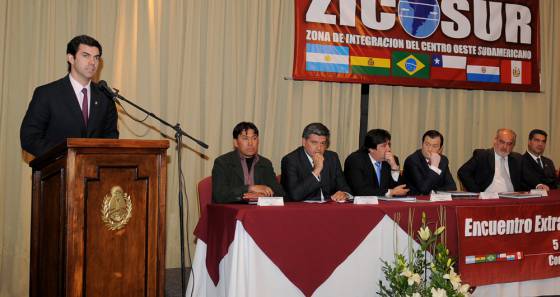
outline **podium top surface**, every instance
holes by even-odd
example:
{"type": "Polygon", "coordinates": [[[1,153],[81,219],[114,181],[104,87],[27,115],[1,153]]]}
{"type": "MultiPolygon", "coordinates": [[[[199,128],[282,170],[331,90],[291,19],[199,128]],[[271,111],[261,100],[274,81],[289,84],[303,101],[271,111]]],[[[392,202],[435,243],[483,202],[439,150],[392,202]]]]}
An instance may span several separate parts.
{"type": "Polygon", "coordinates": [[[29,165],[34,168],[39,167],[54,160],[59,158],[70,150],[75,150],[106,149],[131,149],[158,150],[162,149],[166,150],[169,146],[169,140],[149,140],[127,139],[106,139],[84,138],[69,138],[63,142],[55,146],[43,155],[32,160],[29,165]]]}
{"type": "Polygon", "coordinates": [[[82,138],[68,138],[65,143],[59,145],[68,148],[83,148],[98,147],[133,148],[162,148],[167,149],[169,146],[169,140],[149,140],[127,139],[104,139],[82,138]]]}

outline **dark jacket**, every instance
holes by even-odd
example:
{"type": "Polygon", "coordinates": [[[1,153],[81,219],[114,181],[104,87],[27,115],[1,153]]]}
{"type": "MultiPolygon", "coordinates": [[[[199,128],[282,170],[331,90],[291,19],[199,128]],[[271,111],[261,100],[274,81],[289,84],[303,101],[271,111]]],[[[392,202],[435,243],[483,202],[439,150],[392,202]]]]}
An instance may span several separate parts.
{"type": "Polygon", "coordinates": [[[405,182],[410,190],[409,194],[416,195],[428,195],[432,190],[437,191],[451,191],[457,189],[456,185],[450,172],[448,166],[449,162],[447,157],[441,154],[441,160],[438,166],[442,174],[438,174],[431,169],[420,149],[415,152],[406,158],[404,165],[404,176],[405,182]]]}
{"type": "MultiPolygon", "coordinates": [[[[248,187],[244,181],[244,176],[240,158],[238,152],[234,150],[215,159],[212,171],[212,199],[214,203],[228,203],[243,202],[242,195],[248,192],[248,187]]],[[[274,196],[285,196],[284,191],[276,179],[272,164],[267,158],[260,155],[254,167],[254,185],[265,185],[271,188],[274,192],[274,196]]]]}
{"type": "MultiPolygon", "coordinates": [[[[483,192],[493,181],[495,170],[495,157],[494,148],[488,149],[477,149],[473,151],[473,155],[458,171],[458,176],[465,190],[472,192],[483,192]]],[[[521,155],[512,151],[508,156],[508,164],[511,181],[515,191],[521,191],[525,189],[522,184],[521,173],[521,155]]]]}
{"type": "Polygon", "coordinates": [[[20,139],[22,148],[35,156],[40,156],[56,145],[64,141],[68,138],[118,138],[117,121],[118,117],[114,101],[102,92],[96,84],[92,82],[90,86],[91,91],[87,129],[84,122],[81,109],[68,76],[45,85],[36,88],[21,125],[20,132],[20,139]]]}
{"type": "Polygon", "coordinates": [[[557,181],[556,170],[554,164],[552,160],[543,156],[540,157],[543,164],[543,168],[536,162],[527,151],[522,158],[522,178],[524,187],[528,189],[533,189],[539,184],[543,184],[547,185],[551,189],[557,189],[557,181]]]}
{"type": "Polygon", "coordinates": [[[294,201],[311,200],[321,200],[321,189],[324,197],[327,201],[337,191],[352,193],[346,182],[344,177],[338,156],[335,152],[325,150],[323,168],[320,177],[320,182],[312,173],[312,166],[302,146],[298,148],[282,158],[281,164],[282,176],[282,184],[289,198],[294,201]]]}
{"type": "MultiPolygon", "coordinates": [[[[374,167],[368,153],[359,149],[348,156],[345,161],[344,172],[346,179],[350,186],[354,195],[367,196],[384,196],[388,190],[393,188],[399,185],[400,180],[394,181],[391,174],[391,166],[386,162],[382,162],[381,169],[381,184],[379,184],[374,167]]],[[[396,161],[398,165],[398,158],[395,157],[396,161]]]]}

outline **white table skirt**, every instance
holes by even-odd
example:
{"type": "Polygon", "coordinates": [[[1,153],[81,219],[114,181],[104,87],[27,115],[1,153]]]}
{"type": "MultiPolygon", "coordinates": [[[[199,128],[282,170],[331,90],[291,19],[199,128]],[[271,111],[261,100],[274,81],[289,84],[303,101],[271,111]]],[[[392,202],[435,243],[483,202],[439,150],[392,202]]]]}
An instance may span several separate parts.
{"type": "MultiPolygon", "coordinates": [[[[237,221],[235,235],[226,255],[219,264],[219,271],[220,279],[216,287],[207,272],[205,260],[207,244],[199,240],[197,244],[188,285],[186,296],[215,297],[260,297],[265,296],[270,297],[305,296],[279,269],[263,252],[245,230],[242,223],[237,221]]],[[[378,281],[383,278],[381,259],[392,261],[395,250],[395,241],[399,251],[405,255],[408,244],[408,234],[393,223],[390,217],[385,216],[346,260],[338,266],[327,280],[313,293],[313,297],[344,296],[375,296],[378,289],[378,281]]],[[[535,296],[560,294],[560,277],[550,279],[481,286],[477,288],[473,296],[535,296]]],[[[412,243],[417,247],[416,242],[412,243]]]]}

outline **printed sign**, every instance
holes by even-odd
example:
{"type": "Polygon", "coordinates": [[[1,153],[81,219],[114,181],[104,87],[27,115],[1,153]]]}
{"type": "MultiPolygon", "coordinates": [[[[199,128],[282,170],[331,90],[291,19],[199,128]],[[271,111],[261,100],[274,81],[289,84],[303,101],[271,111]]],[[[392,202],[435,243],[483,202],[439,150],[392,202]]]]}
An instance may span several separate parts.
{"type": "Polygon", "coordinates": [[[560,202],[559,204],[495,206],[483,207],[457,207],[458,241],[459,256],[457,260],[461,277],[465,282],[476,286],[481,285],[549,278],[560,276],[560,202]]]}
{"type": "Polygon", "coordinates": [[[414,86],[539,92],[540,88],[539,4],[537,0],[503,0],[497,1],[475,0],[295,0],[295,38],[293,78],[297,80],[307,80],[414,86]]]}

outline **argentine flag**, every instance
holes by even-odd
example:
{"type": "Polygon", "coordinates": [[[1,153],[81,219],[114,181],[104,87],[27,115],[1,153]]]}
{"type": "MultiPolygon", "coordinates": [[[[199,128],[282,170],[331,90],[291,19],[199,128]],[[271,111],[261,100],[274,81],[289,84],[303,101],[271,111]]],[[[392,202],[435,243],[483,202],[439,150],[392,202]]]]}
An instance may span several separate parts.
{"type": "Polygon", "coordinates": [[[341,73],[349,73],[349,48],[344,46],[338,46],[315,44],[308,43],[306,46],[306,71],[332,72],[341,73]]]}

